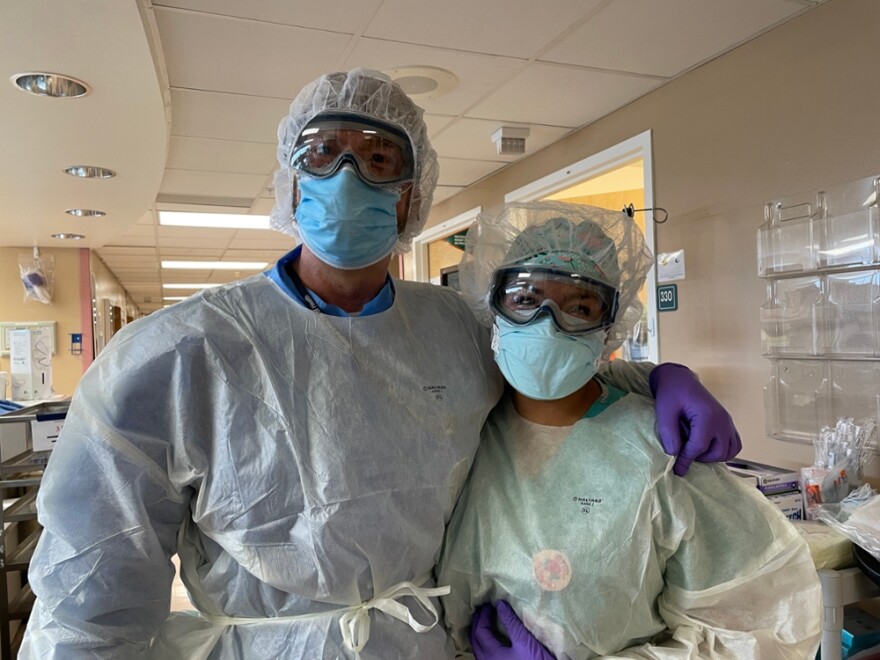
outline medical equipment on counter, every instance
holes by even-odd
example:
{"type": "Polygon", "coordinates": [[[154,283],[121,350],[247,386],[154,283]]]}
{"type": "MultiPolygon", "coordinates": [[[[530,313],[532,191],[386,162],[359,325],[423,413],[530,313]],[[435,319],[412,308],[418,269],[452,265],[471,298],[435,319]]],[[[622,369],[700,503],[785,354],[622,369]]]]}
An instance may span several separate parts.
{"type": "Polygon", "coordinates": [[[814,509],[815,517],[824,522],[849,538],[857,545],[868,551],[875,557],[880,559],[880,495],[869,484],[865,484],[838,503],[821,504],[814,509]]]}
{"type": "Polygon", "coordinates": [[[828,427],[822,428],[818,438],[814,440],[815,454],[814,465],[801,470],[806,512],[809,518],[813,518],[815,507],[822,504],[831,504],[840,502],[862,485],[862,475],[864,467],[872,460],[877,450],[877,423],[870,419],[860,426],[855,424],[852,418],[840,418],[833,429],[828,427]]]}

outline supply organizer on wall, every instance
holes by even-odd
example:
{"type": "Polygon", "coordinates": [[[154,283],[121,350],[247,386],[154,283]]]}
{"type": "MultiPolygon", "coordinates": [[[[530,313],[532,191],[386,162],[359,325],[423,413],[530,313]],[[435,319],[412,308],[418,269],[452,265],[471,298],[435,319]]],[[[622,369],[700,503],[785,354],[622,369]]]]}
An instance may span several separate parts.
{"type": "Polygon", "coordinates": [[[880,420],[880,205],[880,177],[872,177],[809,194],[772,201],[765,206],[765,223],[758,229],[758,275],[767,282],[768,298],[761,310],[762,350],[771,363],[771,376],[765,390],[767,436],[783,440],[812,443],[823,426],[832,426],[839,417],[853,417],[857,422],[871,417],[880,420]]]}

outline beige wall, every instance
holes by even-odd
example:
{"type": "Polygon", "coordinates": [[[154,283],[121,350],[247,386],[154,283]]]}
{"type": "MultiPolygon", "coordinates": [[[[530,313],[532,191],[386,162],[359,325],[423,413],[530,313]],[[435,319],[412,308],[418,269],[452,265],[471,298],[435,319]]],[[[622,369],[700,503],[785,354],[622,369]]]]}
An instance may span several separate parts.
{"type": "MultiPolygon", "coordinates": [[[[28,248],[0,248],[0,321],[11,322],[56,321],[56,353],[52,358],[53,388],[59,394],[72,394],[82,374],[83,368],[82,357],[69,355],[70,334],[83,332],[80,309],[80,274],[79,249],[40,249],[41,256],[55,255],[55,285],[52,305],[47,305],[31,300],[25,302],[18,266],[18,255],[32,253],[28,248]]],[[[0,356],[0,371],[9,372],[9,356],[0,356]]]]}
{"type": "MultiPolygon", "coordinates": [[[[876,0],[831,0],[823,5],[668,84],[645,97],[433,208],[428,227],[475,207],[502,203],[505,193],[651,128],[653,132],[655,203],[669,210],[669,222],[656,226],[657,251],[686,250],[687,279],[679,283],[679,311],[659,314],[661,360],[687,362],[734,415],[745,443],[744,457],[790,467],[812,463],[812,449],[765,438],[762,390],[769,376],[769,362],[761,356],[759,310],[767,290],[756,274],[756,231],[763,220],[762,204],[772,199],[880,174],[880,131],[877,127],[880,87],[875,82],[880,55],[880,3],[876,0]]],[[[877,461],[870,472],[875,480],[880,473],[877,461]]]]}

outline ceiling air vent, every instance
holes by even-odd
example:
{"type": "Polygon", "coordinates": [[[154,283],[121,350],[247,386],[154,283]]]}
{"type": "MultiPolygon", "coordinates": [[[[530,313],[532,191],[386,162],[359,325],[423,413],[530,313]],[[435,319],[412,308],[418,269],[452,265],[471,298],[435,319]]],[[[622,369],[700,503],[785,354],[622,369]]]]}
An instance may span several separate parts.
{"type": "Polygon", "coordinates": [[[530,132],[529,128],[517,127],[501,127],[492,134],[491,139],[495,143],[498,155],[519,155],[525,153],[525,142],[530,132]]]}

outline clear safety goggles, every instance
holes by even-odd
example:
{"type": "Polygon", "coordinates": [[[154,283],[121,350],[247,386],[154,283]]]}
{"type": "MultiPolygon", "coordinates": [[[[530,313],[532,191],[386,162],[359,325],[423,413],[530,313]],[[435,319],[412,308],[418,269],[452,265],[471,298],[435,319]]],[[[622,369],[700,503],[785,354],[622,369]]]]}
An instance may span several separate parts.
{"type": "Polygon", "coordinates": [[[390,124],[358,115],[343,113],[326,113],[317,116],[305,126],[294,146],[290,163],[294,169],[319,178],[329,177],[337,172],[344,163],[350,163],[365,182],[377,185],[412,181],[415,173],[415,159],[413,147],[407,135],[400,129],[390,124]]]}
{"type": "Polygon", "coordinates": [[[491,290],[491,305],[493,310],[513,324],[526,326],[542,314],[548,314],[558,329],[568,334],[582,334],[609,327],[615,322],[618,304],[618,293],[613,287],[576,273],[545,267],[514,266],[496,271],[491,290]]]}

